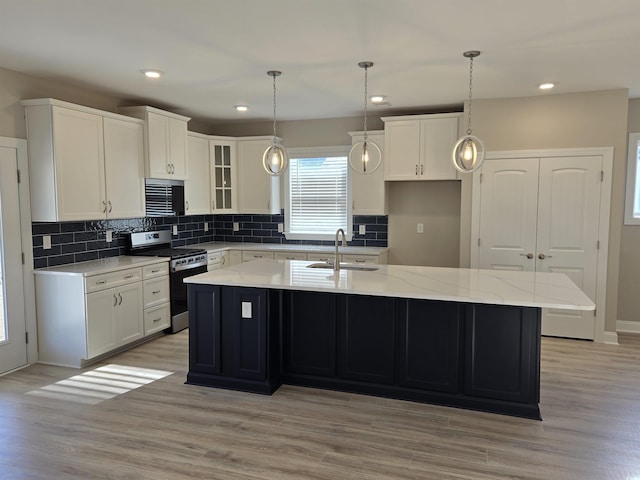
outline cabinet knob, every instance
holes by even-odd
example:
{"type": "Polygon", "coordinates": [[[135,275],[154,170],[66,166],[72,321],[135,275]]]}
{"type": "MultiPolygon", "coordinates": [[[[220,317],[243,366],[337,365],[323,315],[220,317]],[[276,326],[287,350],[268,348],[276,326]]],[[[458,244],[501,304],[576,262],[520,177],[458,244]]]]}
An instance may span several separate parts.
{"type": "Polygon", "coordinates": [[[420,174],[423,175],[424,173],[424,165],[422,165],[424,164],[420,165],[420,174]]]}
{"type": "Polygon", "coordinates": [[[119,302],[118,305],[121,305],[123,300],[123,299],[120,293],[118,293],[119,302]]]}
{"type": "Polygon", "coordinates": [[[108,201],[108,213],[111,213],[112,211],[112,205],[111,201],[108,201]]]}
{"type": "Polygon", "coordinates": [[[116,294],[113,294],[114,300],[114,307],[117,306],[118,302],[118,300],[116,294]]]}
{"type": "Polygon", "coordinates": [[[185,206],[187,211],[188,211],[190,207],[189,202],[190,201],[185,201],[185,206]]]}
{"type": "Polygon", "coordinates": [[[102,213],[106,213],[107,211],[107,202],[103,200],[102,202],[103,204],[103,208],[102,213]]]}
{"type": "Polygon", "coordinates": [[[415,170],[415,175],[418,175],[418,166],[416,163],[415,170]]]}

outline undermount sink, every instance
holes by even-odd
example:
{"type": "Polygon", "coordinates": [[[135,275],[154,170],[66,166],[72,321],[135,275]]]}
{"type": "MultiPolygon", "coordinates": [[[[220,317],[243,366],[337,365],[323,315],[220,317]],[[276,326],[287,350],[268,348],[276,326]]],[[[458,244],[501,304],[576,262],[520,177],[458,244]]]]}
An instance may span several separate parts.
{"type": "MultiPolygon", "coordinates": [[[[340,269],[343,270],[373,271],[379,270],[379,266],[369,265],[364,265],[345,263],[340,263],[340,269]]],[[[333,264],[327,263],[314,263],[306,266],[309,268],[313,268],[334,269],[333,264]]]]}

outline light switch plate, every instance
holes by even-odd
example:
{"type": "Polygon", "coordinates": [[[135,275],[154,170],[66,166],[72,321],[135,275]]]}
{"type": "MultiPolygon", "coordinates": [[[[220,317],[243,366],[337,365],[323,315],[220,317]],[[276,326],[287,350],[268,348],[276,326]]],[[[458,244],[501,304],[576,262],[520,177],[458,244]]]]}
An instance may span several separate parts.
{"type": "Polygon", "coordinates": [[[366,233],[366,225],[359,225],[359,234],[361,235],[365,235],[366,233]]]}
{"type": "Polygon", "coordinates": [[[417,233],[421,234],[424,233],[424,227],[423,223],[418,223],[417,226],[417,233]]]}
{"type": "Polygon", "coordinates": [[[43,243],[43,249],[51,249],[51,235],[43,235],[42,239],[43,243]]]}
{"type": "Polygon", "coordinates": [[[204,222],[204,232],[207,232],[209,229],[208,222],[204,222]]]}
{"type": "Polygon", "coordinates": [[[239,222],[234,222],[233,225],[233,231],[239,231],[239,222]]]}
{"type": "Polygon", "coordinates": [[[106,230],[105,233],[105,240],[107,243],[111,243],[113,240],[113,234],[112,230],[106,230]]]}
{"type": "Polygon", "coordinates": [[[177,235],[178,233],[178,227],[179,226],[175,225],[172,227],[172,231],[173,235],[177,235]]]}
{"type": "Polygon", "coordinates": [[[279,233],[283,233],[283,231],[284,225],[282,223],[278,223],[278,227],[277,225],[278,231],[279,233]]]}
{"type": "Polygon", "coordinates": [[[249,319],[252,318],[252,306],[251,302],[242,302],[241,307],[241,317],[249,319]]]}

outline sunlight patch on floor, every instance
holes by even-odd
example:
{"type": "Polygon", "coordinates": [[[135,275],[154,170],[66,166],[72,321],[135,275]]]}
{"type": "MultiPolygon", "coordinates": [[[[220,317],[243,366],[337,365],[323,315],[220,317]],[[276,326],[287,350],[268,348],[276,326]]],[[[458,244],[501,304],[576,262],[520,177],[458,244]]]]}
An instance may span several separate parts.
{"type": "Polygon", "coordinates": [[[135,367],[113,364],[109,364],[57,382],[25,393],[26,394],[86,404],[97,404],[105,400],[110,399],[170,375],[174,372],[135,367]]]}

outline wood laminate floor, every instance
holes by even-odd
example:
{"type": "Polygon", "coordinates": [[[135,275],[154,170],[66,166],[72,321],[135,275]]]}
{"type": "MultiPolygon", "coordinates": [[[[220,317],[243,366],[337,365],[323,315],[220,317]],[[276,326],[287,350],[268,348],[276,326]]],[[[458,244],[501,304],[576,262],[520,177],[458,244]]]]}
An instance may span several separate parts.
{"type": "Polygon", "coordinates": [[[269,479],[546,479],[605,479],[640,480],[640,336],[620,335],[620,346],[551,338],[542,341],[541,400],[543,422],[354,394],[284,386],[271,397],[185,385],[187,365],[187,331],[166,336],[83,370],[35,365],[0,378],[0,479],[269,479]],[[99,382],[87,397],[59,393],[55,399],[38,395],[41,388],[88,371],[95,380],[95,368],[107,364],[162,370],[172,374],[100,402],[103,389],[99,382]]]}

